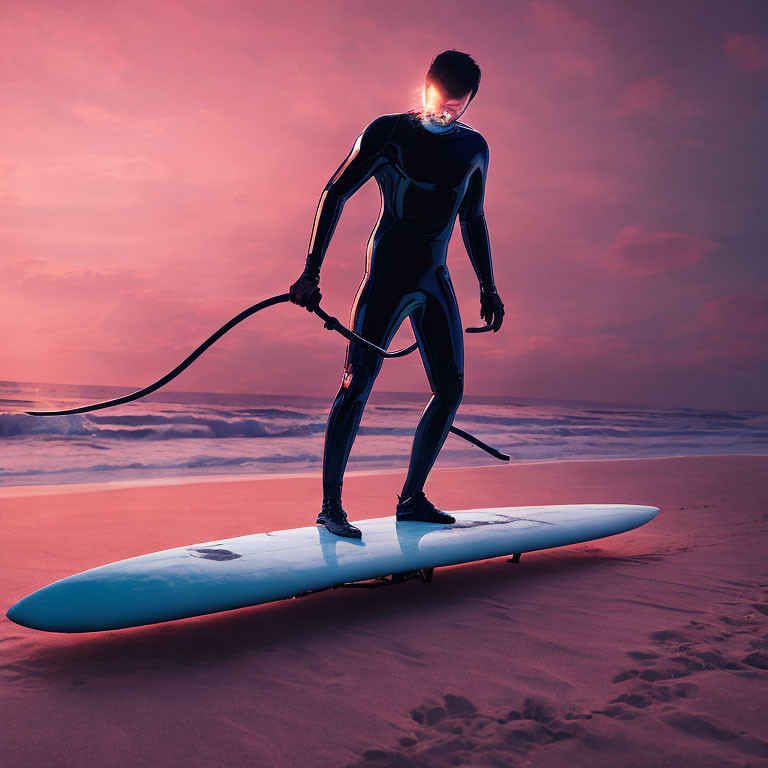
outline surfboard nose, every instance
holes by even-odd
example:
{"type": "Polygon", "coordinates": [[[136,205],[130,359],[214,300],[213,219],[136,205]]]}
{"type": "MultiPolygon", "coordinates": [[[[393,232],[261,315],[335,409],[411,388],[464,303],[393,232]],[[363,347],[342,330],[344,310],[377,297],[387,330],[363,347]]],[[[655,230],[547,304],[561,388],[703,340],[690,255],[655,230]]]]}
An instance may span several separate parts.
{"type": "Polygon", "coordinates": [[[29,628],[43,631],[68,633],[93,630],[88,626],[87,619],[91,618],[87,596],[80,601],[76,592],[76,585],[72,583],[73,576],[37,590],[15,603],[6,613],[7,618],[19,625],[29,628]]]}
{"type": "Polygon", "coordinates": [[[30,611],[30,598],[34,597],[34,594],[24,598],[13,605],[6,613],[6,617],[18,625],[34,629],[44,629],[35,624],[34,617],[35,613],[34,608],[30,611]]]}

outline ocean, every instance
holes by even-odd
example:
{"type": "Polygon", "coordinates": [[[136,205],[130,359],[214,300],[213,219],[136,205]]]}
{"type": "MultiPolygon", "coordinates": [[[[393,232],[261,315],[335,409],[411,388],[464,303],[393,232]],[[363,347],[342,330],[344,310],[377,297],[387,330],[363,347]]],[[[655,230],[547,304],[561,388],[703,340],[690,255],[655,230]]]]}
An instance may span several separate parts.
{"type": "MultiPolygon", "coordinates": [[[[25,410],[69,408],[126,394],[129,388],[9,382],[0,382],[0,486],[127,481],[206,476],[314,473],[321,471],[324,432],[331,399],[289,396],[161,391],[134,403],[84,414],[54,417],[29,416],[25,410]]],[[[505,397],[466,397],[453,423],[509,455],[514,462],[768,453],[768,412],[687,409],[505,397]]],[[[349,471],[407,469],[413,433],[430,394],[372,392],[348,465],[349,471]]],[[[451,433],[446,440],[435,467],[461,467],[495,465],[499,461],[451,433]]]]}

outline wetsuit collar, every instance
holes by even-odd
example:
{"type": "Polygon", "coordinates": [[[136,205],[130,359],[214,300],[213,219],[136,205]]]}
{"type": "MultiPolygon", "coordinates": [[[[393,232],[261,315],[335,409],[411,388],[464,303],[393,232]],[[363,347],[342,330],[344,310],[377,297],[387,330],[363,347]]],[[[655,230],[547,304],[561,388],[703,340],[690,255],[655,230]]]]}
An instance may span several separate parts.
{"type": "Polygon", "coordinates": [[[447,126],[441,126],[428,119],[420,118],[420,122],[425,129],[431,133],[438,134],[444,134],[453,132],[455,129],[455,121],[453,121],[447,126]]]}

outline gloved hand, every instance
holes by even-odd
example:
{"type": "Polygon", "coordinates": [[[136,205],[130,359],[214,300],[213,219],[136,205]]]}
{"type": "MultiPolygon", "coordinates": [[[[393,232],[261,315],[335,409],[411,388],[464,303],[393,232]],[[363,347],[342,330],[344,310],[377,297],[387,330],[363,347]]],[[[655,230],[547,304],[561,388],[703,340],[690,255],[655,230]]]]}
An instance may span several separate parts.
{"type": "Polygon", "coordinates": [[[290,302],[306,308],[310,313],[320,302],[322,295],[319,289],[319,277],[311,275],[305,270],[294,284],[290,288],[290,302]]]}
{"type": "Polygon", "coordinates": [[[493,332],[497,332],[500,328],[502,324],[504,315],[504,305],[499,296],[495,287],[481,288],[481,294],[480,298],[481,304],[481,317],[488,325],[492,326],[493,332]]]}

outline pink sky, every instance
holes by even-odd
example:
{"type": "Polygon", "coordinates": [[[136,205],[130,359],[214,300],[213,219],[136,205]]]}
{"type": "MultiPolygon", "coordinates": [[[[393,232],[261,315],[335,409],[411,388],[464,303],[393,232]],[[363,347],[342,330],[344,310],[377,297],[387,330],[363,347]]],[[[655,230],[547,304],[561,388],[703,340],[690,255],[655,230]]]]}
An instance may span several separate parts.
{"type": "MultiPolygon", "coordinates": [[[[415,107],[428,63],[438,51],[453,47],[472,53],[484,71],[480,90],[463,119],[486,136],[492,157],[485,202],[497,284],[508,311],[501,333],[466,338],[466,394],[569,398],[697,407],[768,408],[767,158],[768,12],[761,0],[646,2],[546,1],[462,2],[213,2],[7,2],[0,35],[3,117],[0,128],[0,379],[141,387],[168,371],[221,324],[250,304],[288,289],[303,267],[314,212],[322,188],[364,126],[376,116],[415,107]]],[[[183,390],[333,395],[340,379],[345,345],[305,311],[289,305],[266,311],[232,332],[171,386],[183,390]]],[[[324,308],[345,320],[363,271],[365,244],[379,207],[373,180],[348,202],[323,267],[324,308]]],[[[457,230],[448,256],[465,326],[480,324],[477,283],[457,230]]],[[[386,361],[377,390],[428,391],[420,359],[386,361]]],[[[407,321],[393,344],[410,343],[407,321]]]]}

